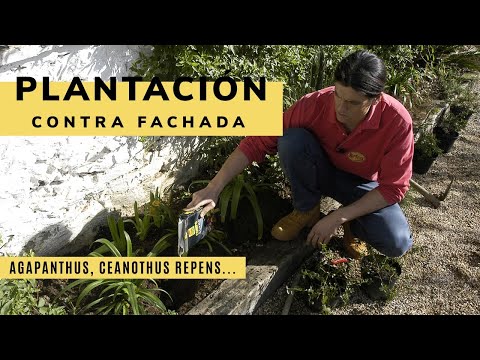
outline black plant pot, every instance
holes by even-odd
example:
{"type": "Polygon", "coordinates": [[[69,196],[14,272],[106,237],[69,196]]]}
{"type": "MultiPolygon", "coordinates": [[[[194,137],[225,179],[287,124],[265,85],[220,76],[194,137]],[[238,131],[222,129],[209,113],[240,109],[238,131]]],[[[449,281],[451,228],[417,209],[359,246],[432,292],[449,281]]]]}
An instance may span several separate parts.
{"type": "Polygon", "coordinates": [[[418,174],[425,174],[430,168],[435,160],[438,156],[438,154],[432,157],[427,156],[423,153],[421,149],[415,149],[412,163],[413,171],[414,172],[418,174]]]}
{"type": "Polygon", "coordinates": [[[361,287],[368,297],[373,300],[378,300],[385,301],[389,298],[389,294],[392,292],[398,278],[401,274],[401,267],[399,263],[394,262],[389,265],[394,268],[396,273],[385,276],[380,277],[372,276],[368,278],[368,282],[364,283],[361,287]]]}
{"type": "Polygon", "coordinates": [[[454,144],[455,140],[457,140],[460,134],[456,131],[446,132],[445,131],[442,127],[438,126],[434,127],[433,132],[438,141],[438,145],[441,150],[445,153],[449,152],[454,144]]]}

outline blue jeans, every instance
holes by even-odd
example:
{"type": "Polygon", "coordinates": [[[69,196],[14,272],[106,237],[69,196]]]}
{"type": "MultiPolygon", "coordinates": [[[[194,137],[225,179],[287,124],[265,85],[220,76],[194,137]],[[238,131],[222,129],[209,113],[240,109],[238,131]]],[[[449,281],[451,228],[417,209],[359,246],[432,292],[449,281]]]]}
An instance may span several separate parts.
{"type": "MultiPolygon", "coordinates": [[[[291,185],[294,208],[301,211],[307,211],[313,208],[319,201],[322,196],[329,196],[345,206],[350,204],[361,198],[365,194],[378,186],[377,182],[364,179],[356,175],[335,168],[316,139],[308,130],[300,128],[293,128],[284,130],[284,135],[278,139],[278,153],[282,168],[291,185]]],[[[369,244],[383,254],[390,257],[399,257],[412,247],[412,235],[406,218],[400,206],[396,203],[351,221],[351,229],[353,234],[369,244]]]]}

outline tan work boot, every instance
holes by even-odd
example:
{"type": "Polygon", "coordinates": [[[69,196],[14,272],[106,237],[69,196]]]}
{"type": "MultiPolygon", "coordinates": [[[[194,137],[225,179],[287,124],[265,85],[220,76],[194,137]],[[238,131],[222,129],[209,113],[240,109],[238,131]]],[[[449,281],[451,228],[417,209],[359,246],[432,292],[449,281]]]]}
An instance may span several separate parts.
{"type": "Polygon", "coordinates": [[[276,239],[282,241],[290,241],[296,238],[303,228],[307,226],[311,227],[317,223],[320,219],[321,215],[320,210],[319,203],[317,203],[314,208],[310,210],[305,212],[299,211],[295,209],[292,212],[281,219],[274,225],[271,231],[272,236],[276,239]]]}
{"type": "Polygon", "coordinates": [[[364,256],[368,255],[368,249],[366,243],[359,238],[355,238],[350,228],[350,221],[343,224],[344,235],[343,238],[343,245],[344,249],[351,258],[355,259],[359,259],[364,256]]]}

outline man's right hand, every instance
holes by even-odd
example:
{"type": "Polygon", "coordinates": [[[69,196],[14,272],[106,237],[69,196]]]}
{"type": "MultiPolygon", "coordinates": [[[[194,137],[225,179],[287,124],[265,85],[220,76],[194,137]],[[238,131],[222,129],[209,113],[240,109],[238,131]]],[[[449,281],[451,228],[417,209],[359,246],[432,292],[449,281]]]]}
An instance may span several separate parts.
{"type": "Polygon", "coordinates": [[[201,212],[200,216],[203,217],[211,210],[215,207],[220,194],[224,188],[234,177],[242,172],[250,162],[244,153],[237,147],[222,166],[217,174],[209,183],[205,188],[193,193],[191,202],[187,206],[186,210],[192,210],[197,208],[200,206],[205,206],[201,212]]]}
{"type": "Polygon", "coordinates": [[[187,206],[185,210],[192,210],[197,208],[201,206],[204,206],[201,212],[200,216],[203,217],[211,210],[215,208],[219,196],[219,192],[213,189],[209,186],[206,187],[192,194],[192,200],[187,206]]]}

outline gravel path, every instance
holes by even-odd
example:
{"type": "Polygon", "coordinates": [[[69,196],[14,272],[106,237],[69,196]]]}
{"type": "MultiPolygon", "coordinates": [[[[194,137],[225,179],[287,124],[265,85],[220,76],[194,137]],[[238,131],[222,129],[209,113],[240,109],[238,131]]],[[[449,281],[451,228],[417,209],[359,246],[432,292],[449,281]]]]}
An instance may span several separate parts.
{"type": "MultiPolygon", "coordinates": [[[[480,314],[480,120],[478,112],[469,121],[467,128],[463,130],[449,153],[440,156],[425,175],[414,174],[414,179],[433,194],[442,194],[449,182],[449,173],[456,177],[449,194],[438,209],[434,209],[419,193],[411,189],[402,205],[413,232],[414,242],[413,248],[402,258],[402,274],[397,283],[397,291],[394,299],[386,303],[371,300],[358,290],[346,306],[334,309],[333,314],[420,314],[428,315],[437,314],[480,314]]],[[[277,292],[256,311],[256,315],[281,315],[287,296],[286,287],[291,285],[295,273],[277,292]]],[[[295,296],[288,314],[295,315],[314,315],[318,314],[305,307],[304,303],[295,296]]]]}

